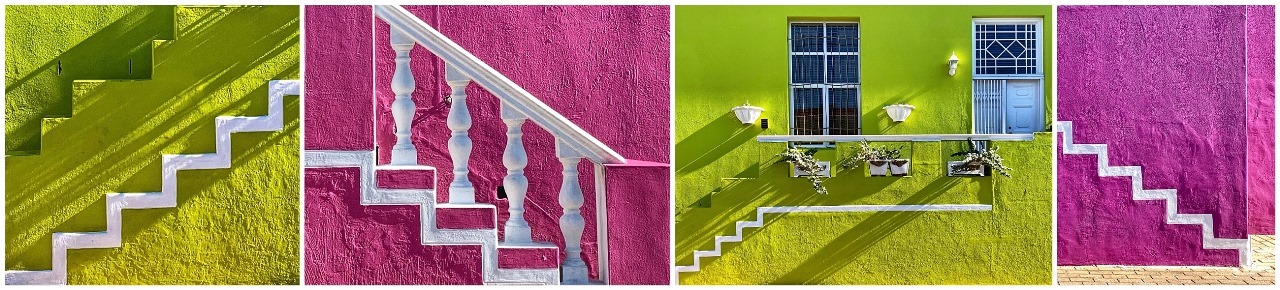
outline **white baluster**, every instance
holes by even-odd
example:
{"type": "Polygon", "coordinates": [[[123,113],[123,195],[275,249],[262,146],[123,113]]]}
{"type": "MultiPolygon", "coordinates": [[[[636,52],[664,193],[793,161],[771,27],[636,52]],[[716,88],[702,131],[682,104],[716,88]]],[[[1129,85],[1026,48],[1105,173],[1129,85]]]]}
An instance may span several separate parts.
{"type": "Polygon", "coordinates": [[[450,97],[451,101],[451,107],[446,121],[448,128],[453,132],[448,142],[448,148],[453,164],[453,171],[454,177],[449,186],[449,204],[475,204],[475,190],[469,179],[469,160],[473,146],[472,141],[468,134],[472,121],[466,102],[467,97],[465,89],[470,82],[470,79],[452,67],[446,66],[446,81],[452,90],[450,97]]]}
{"type": "Polygon", "coordinates": [[[522,140],[522,132],[521,127],[527,119],[505,103],[501,105],[500,115],[507,128],[507,141],[503,157],[503,163],[507,169],[507,174],[503,180],[503,185],[509,202],[508,209],[510,217],[505,224],[504,237],[503,241],[507,243],[524,244],[532,243],[531,236],[531,230],[523,215],[525,198],[528,188],[528,181],[524,174],[524,169],[527,165],[527,157],[522,140]]]}
{"type": "Polygon", "coordinates": [[[580,209],[584,202],[584,198],[578,178],[579,173],[577,167],[582,157],[558,140],[556,144],[557,156],[563,165],[562,178],[562,184],[559,195],[559,202],[563,210],[563,214],[560,219],[560,226],[565,243],[565,250],[566,256],[561,266],[562,284],[586,284],[588,279],[588,268],[582,257],[581,241],[585,227],[585,222],[580,209]]]}
{"type": "Polygon", "coordinates": [[[415,80],[410,67],[410,51],[416,43],[403,31],[392,28],[390,34],[390,42],[392,47],[396,52],[396,65],[391,84],[391,88],[395,95],[395,99],[391,106],[391,110],[395,123],[396,142],[392,149],[391,156],[391,164],[398,165],[417,165],[417,155],[416,148],[411,140],[412,133],[411,126],[416,109],[416,105],[410,96],[415,89],[415,80]]]}

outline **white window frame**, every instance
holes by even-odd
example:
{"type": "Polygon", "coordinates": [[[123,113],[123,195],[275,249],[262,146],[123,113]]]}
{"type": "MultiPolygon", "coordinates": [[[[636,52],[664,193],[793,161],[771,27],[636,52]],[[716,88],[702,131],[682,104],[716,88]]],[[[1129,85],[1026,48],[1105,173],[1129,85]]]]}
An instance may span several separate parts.
{"type": "MultiPolygon", "coordinates": [[[[1037,103],[1037,112],[1041,121],[1045,121],[1044,104],[1044,73],[1045,51],[1043,44],[1044,27],[1042,18],[973,18],[970,27],[969,41],[972,58],[970,66],[972,80],[1037,80],[1041,102],[1037,103]],[[977,68],[976,43],[976,25],[992,25],[996,24],[1036,24],[1036,65],[1034,74],[978,74],[977,68]]],[[[971,120],[970,133],[976,133],[977,125],[977,106],[976,91],[971,91],[971,120]]],[[[1007,128],[1007,119],[1001,117],[1001,128],[1007,128]]],[[[1002,115],[1005,108],[1000,108],[1002,115]]],[[[1003,134],[1009,134],[1006,130],[1003,134]]]]}
{"type": "MultiPolygon", "coordinates": [[[[860,53],[862,49],[860,36],[863,28],[858,21],[793,21],[788,23],[787,29],[788,67],[788,113],[790,121],[790,134],[794,135],[797,126],[794,108],[795,94],[794,70],[793,56],[802,55],[850,55],[857,56],[858,66],[857,70],[858,78],[858,83],[827,83],[806,85],[805,88],[817,88],[822,89],[822,135],[830,135],[830,89],[835,88],[855,88],[857,92],[856,99],[856,108],[858,112],[857,125],[857,133],[861,134],[862,120],[862,96],[861,81],[863,77],[862,72],[862,63],[860,53]],[[824,24],[824,37],[825,35],[825,24],[857,24],[857,52],[827,52],[827,43],[825,37],[822,46],[824,52],[795,52],[791,37],[793,24],[824,24]]],[[[823,68],[824,81],[828,71],[826,67],[828,63],[824,59],[823,68]]],[[[815,147],[829,147],[824,145],[819,145],[815,147]]]]}

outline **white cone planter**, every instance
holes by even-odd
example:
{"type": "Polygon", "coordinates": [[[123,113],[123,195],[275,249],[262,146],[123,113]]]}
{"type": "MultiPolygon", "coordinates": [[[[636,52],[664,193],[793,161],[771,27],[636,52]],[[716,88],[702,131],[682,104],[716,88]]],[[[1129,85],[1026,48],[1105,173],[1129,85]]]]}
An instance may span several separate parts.
{"type": "Polygon", "coordinates": [[[732,109],[736,116],[738,120],[742,122],[745,125],[750,124],[754,124],[757,119],[759,118],[764,109],[760,107],[751,106],[748,104],[744,104],[744,105],[736,107],[732,109]]]}
{"type": "Polygon", "coordinates": [[[894,122],[902,122],[906,120],[914,108],[914,106],[903,104],[895,104],[883,108],[894,122]]]}

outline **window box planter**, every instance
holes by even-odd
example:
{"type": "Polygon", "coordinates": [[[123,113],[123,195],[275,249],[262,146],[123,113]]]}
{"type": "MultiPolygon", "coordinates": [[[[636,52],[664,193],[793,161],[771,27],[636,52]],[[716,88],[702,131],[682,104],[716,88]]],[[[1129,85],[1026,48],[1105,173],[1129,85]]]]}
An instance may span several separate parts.
{"type": "Polygon", "coordinates": [[[909,159],[895,159],[889,161],[889,168],[892,175],[897,176],[905,176],[909,173],[911,162],[909,159]]]}
{"type": "Polygon", "coordinates": [[[949,161],[947,164],[948,172],[948,176],[985,176],[986,166],[980,163],[965,163],[961,161],[949,161]]]}
{"type": "Polygon", "coordinates": [[[792,165],[792,177],[820,176],[823,177],[831,177],[831,169],[830,161],[817,161],[818,164],[825,168],[819,172],[813,173],[802,170],[798,168],[794,165],[792,165]]]}
{"type": "Polygon", "coordinates": [[[890,161],[886,160],[874,160],[870,161],[867,161],[871,177],[872,176],[888,176],[890,169],[890,161]]]}

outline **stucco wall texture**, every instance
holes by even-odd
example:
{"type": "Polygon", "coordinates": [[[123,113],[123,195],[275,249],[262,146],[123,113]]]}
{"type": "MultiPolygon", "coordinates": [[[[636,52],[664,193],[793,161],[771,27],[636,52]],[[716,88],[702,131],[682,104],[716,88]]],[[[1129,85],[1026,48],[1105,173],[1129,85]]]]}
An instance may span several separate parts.
{"type": "MultiPolygon", "coordinates": [[[[962,134],[971,132],[972,56],[972,20],[979,17],[1043,17],[1044,44],[1054,40],[1052,6],[680,6],[676,8],[675,104],[676,129],[676,265],[691,265],[693,251],[714,249],[714,235],[735,235],[735,221],[755,220],[757,207],[892,204],[991,204],[994,210],[975,212],[886,212],[769,214],[763,228],[744,230],[744,242],[724,244],[722,257],[702,259],[700,272],[679,273],[680,284],[1049,284],[1052,280],[1052,134],[1040,131],[1032,141],[991,142],[1013,169],[1013,177],[947,177],[943,169],[950,154],[967,148],[964,141],[878,142],[874,145],[905,146],[904,157],[912,159],[911,177],[869,177],[865,166],[854,169],[833,168],[833,177],[824,182],[831,194],[817,195],[805,179],[790,177],[790,166],[777,160],[787,144],[757,142],[756,136],[788,134],[788,20],[857,20],[860,24],[863,134],[962,134]],[[764,107],[770,126],[742,125],[729,110],[745,102],[764,107]],[[904,101],[918,107],[904,123],[893,123],[880,107],[904,101]],[[962,60],[955,76],[947,75],[946,59],[954,53],[962,60]]],[[[816,158],[826,161],[849,155],[856,144],[849,142],[818,152],[816,158]]],[[[1046,63],[1045,86],[1052,86],[1052,68],[1046,63]]],[[[1052,55],[1052,45],[1039,52],[1046,59],[1052,55]]]]}
{"type": "MultiPolygon", "coordinates": [[[[410,11],[628,159],[669,163],[669,8],[660,6],[407,6],[410,11]]],[[[307,284],[479,284],[478,246],[420,246],[417,242],[418,211],[358,206],[354,171],[307,169],[307,284]],[[410,231],[390,238],[379,238],[388,226],[410,231]]],[[[394,66],[394,51],[388,46],[388,25],[370,18],[370,6],[308,6],[308,62],[308,66],[307,149],[374,150],[375,126],[380,162],[389,162],[394,127],[388,107],[394,98],[389,85],[394,66]]],[[[443,62],[419,46],[410,53],[418,86],[413,95],[417,108],[413,131],[420,163],[440,168],[438,202],[447,202],[452,163],[447,152],[448,128],[443,125],[450,105],[442,101],[450,92],[443,80],[443,62]]],[[[474,124],[469,132],[474,144],[470,166],[477,202],[497,204],[500,224],[507,219],[506,200],[495,197],[505,171],[500,158],[505,145],[505,125],[498,119],[498,99],[474,84],[466,90],[474,124]]],[[[561,211],[557,200],[561,169],[550,134],[531,123],[524,124],[524,141],[530,162],[525,172],[530,182],[525,216],[531,226],[534,240],[563,244],[558,221],[561,211]]],[[[581,208],[586,224],[583,240],[584,254],[593,279],[598,275],[593,168],[585,159],[579,167],[586,204],[581,208]]],[[[667,224],[670,217],[655,221],[648,213],[668,207],[666,191],[639,190],[614,192],[609,195],[657,194],[631,214],[610,211],[610,220],[667,224]]],[[[646,243],[666,250],[666,235],[652,235],[646,243]]],[[[669,171],[634,171],[668,178],[669,171]]],[[[615,177],[647,180],[653,176],[615,177]]],[[[664,284],[669,277],[651,277],[664,284]]],[[[628,255],[649,255],[639,250],[628,255]]],[[[615,275],[628,269],[612,269],[615,275]]]]}
{"type": "Polygon", "coordinates": [[[1276,229],[1275,224],[1275,134],[1275,77],[1275,6],[1250,6],[1246,9],[1247,35],[1247,58],[1246,62],[1248,105],[1247,113],[1248,123],[1248,150],[1249,234],[1274,234],[1276,229]]]}
{"type": "MultiPolygon", "coordinates": [[[[7,63],[51,63],[64,59],[64,69],[96,70],[94,66],[116,66],[102,71],[127,70],[127,61],[84,63],[71,61],[98,52],[104,60],[116,58],[124,46],[147,51],[135,64],[145,80],[79,82],[68,95],[6,92],[6,102],[42,103],[64,96],[70,118],[43,121],[43,127],[32,128],[40,139],[40,155],[5,156],[5,270],[39,270],[51,268],[52,233],[106,230],[106,194],[114,192],[153,192],[161,189],[162,154],[214,153],[216,116],[259,116],[267,114],[268,81],[299,78],[299,8],[295,6],[237,7],[135,6],[8,6],[6,27],[7,63]],[[165,29],[170,40],[152,43],[121,35],[150,34],[165,29]],[[80,43],[52,41],[65,35],[73,39],[86,32],[93,32],[80,43]],[[25,50],[14,47],[52,45],[54,49],[25,50]],[[62,21],[82,17],[111,25],[79,20],[62,21]]],[[[123,211],[121,247],[67,251],[68,284],[297,284],[299,280],[298,199],[299,97],[284,97],[283,129],[276,131],[232,134],[230,169],[179,171],[176,208],[123,211]]],[[[6,79],[40,79],[56,73],[51,70],[6,70],[6,79]],[[25,78],[9,78],[12,73],[25,78]]]]}
{"type": "MultiPolygon", "coordinates": [[[[1110,165],[1142,165],[1145,189],[1178,189],[1179,213],[1213,214],[1218,238],[1246,238],[1248,213],[1245,169],[1247,165],[1245,54],[1246,24],[1244,6],[1060,6],[1059,11],[1059,120],[1074,121],[1076,143],[1104,143],[1110,148],[1110,165]]],[[[1128,178],[1099,178],[1094,155],[1059,155],[1058,200],[1058,264],[1062,265],[1120,264],[1129,265],[1237,265],[1235,250],[1202,250],[1198,226],[1166,225],[1163,219],[1163,202],[1133,201],[1128,178]]]]}

